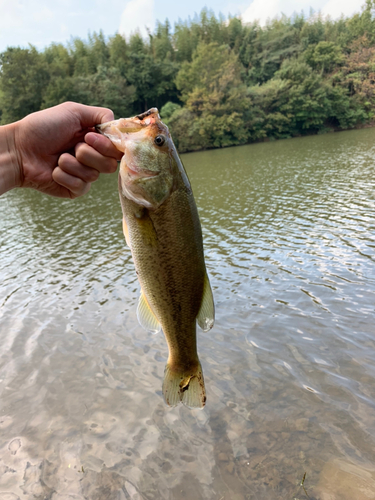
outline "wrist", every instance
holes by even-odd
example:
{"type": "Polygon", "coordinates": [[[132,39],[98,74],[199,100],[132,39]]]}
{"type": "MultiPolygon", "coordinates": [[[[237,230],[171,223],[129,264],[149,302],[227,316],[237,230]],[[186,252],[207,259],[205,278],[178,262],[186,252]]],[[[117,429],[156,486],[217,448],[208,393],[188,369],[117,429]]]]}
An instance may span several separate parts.
{"type": "Polygon", "coordinates": [[[21,170],[17,156],[17,152],[15,143],[16,135],[17,123],[13,123],[8,125],[0,126],[0,195],[16,187],[20,187],[22,183],[21,176],[21,170]]]}

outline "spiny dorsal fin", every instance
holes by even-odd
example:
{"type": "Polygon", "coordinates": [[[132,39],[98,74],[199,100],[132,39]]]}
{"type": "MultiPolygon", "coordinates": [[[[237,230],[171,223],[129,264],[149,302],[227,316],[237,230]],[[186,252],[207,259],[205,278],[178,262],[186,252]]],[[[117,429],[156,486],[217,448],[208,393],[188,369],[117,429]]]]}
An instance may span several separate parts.
{"type": "Polygon", "coordinates": [[[148,304],[148,303],[142,290],[141,293],[138,304],[137,311],[137,317],[140,324],[144,329],[151,333],[155,334],[161,331],[161,326],[148,304]]]}
{"type": "Polygon", "coordinates": [[[204,281],[204,289],[202,301],[200,309],[197,318],[198,323],[201,329],[205,332],[209,331],[214,325],[215,312],[213,296],[208,276],[206,273],[204,281]]]}

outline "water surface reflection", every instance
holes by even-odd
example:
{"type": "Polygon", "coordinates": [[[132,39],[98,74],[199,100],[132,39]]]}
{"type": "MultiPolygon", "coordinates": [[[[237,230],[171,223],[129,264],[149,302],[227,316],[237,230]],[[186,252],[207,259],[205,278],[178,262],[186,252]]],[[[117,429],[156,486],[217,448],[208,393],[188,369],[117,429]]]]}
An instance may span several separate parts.
{"type": "Polygon", "coordinates": [[[374,271],[375,249],[375,129],[349,132],[184,155],[203,225],[207,262],[216,299],[217,321],[213,331],[199,335],[199,350],[205,375],[208,401],[204,411],[165,407],[160,392],[167,350],[163,335],[152,336],[140,329],[136,319],[138,287],[130,255],[123,242],[115,176],[102,178],[85,198],[71,202],[44,197],[33,191],[13,191],[0,198],[1,228],[0,272],[1,278],[0,311],[0,500],[23,498],[111,500],[118,499],[208,499],[229,500],[305,498],[300,482],[306,471],[305,487],[312,500],[364,500],[375,498],[375,344],[374,340],[375,284],[374,271]]]}

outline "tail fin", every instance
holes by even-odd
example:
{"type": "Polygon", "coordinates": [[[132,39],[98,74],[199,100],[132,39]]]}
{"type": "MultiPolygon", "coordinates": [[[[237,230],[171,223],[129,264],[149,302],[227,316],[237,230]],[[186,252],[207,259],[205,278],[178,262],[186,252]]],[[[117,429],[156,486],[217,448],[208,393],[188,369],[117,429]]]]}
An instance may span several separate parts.
{"type": "Polygon", "coordinates": [[[191,408],[202,408],[205,406],[206,398],[205,388],[202,370],[200,363],[198,361],[198,365],[195,370],[178,373],[171,370],[168,364],[166,365],[163,384],[163,393],[165,401],[169,406],[176,406],[181,402],[191,408]]]}

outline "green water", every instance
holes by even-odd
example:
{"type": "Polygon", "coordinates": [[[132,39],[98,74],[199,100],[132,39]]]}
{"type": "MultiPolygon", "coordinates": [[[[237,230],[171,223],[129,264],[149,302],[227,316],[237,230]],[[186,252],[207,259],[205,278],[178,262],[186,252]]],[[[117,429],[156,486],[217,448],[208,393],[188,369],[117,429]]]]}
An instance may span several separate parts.
{"type": "Polygon", "coordinates": [[[168,350],[162,334],[154,336],[142,330],[135,318],[139,289],[130,254],[123,241],[116,175],[101,178],[86,197],[72,202],[49,198],[28,190],[11,191],[0,198],[0,499],[175,500],[259,500],[287,500],[307,498],[300,484],[306,471],[304,486],[311,500],[367,500],[375,497],[375,128],[184,155],[183,160],[192,184],[203,227],[206,259],[216,302],[216,323],[212,331],[198,334],[198,347],[206,381],[207,403],[204,411],[165,407],[160,390],[168,350]]]}

